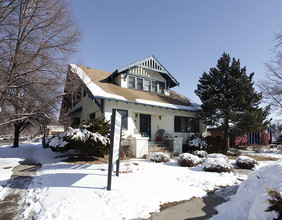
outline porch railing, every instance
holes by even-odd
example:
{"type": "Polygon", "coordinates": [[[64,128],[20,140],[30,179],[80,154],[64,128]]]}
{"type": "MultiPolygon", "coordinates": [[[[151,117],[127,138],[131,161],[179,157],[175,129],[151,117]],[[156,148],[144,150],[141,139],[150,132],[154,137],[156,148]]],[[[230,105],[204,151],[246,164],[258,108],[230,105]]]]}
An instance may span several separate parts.
{"type": "Polygon", "coordinates": [[[178,155],[176,154],[180,153],[175,150],[177,149],[181,149],[182,152],[182,143],[178,143],[180,142],[174,137],[170,134],[169,133],[165,133],[165,137],[168,138],[172,139],[172,146],[169,146],[169,147],[171,151],[174,155],[178,155]],[[175,143],[176,147],[174,145],[175,143]]]}
{"type": "MultiPolygon", "coordinates": [[[[157,145],[153,140],[152,138],[147,135],[147,133],[143,132],[145,133],[141,133],[141,136],[149,138],[148,141],[148,153],[149,155],[156,152],[157,146],[157,145]]],[[[143,150],[145,146],[146,145],[144,145],[143,150]]]]}

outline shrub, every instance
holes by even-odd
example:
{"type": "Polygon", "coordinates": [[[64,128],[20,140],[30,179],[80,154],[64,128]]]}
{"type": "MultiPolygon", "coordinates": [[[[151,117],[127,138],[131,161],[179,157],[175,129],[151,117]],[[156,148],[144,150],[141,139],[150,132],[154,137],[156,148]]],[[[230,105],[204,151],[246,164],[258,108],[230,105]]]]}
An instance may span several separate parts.
{"type": "Polygon", "coordinates": [[[229,160],[226,156],[222,154],[218,154],[214,153],[215,154],[209,154],[204,162],[204,170],[210,172],[231,172],[233,169],[233,167],[229,160]]]}
{"type": "Polygon", "coordinates": [[[178,156],[178,161],[181,166],[191,167],[199,165],[199,164],[203,163],[203,160],[197,156],[189,153],[183,153],[178,156]]]}
{"type": "Polygon", "coordinates": [[[236,166],[242,169],[251,169],[257,164],[259,163],[254,159],[246,156],[240,156],[236,158],[236,166]]]}
{"type": "Polygon", "coordinates": [[[65,133],[60,133],[62,134],[58,134],[60,135],[49,140],[46,144],[47,147],[50,147],[51,150],[55,152],[64,152],[70,150],[68,143],[66,140],[65,135],[65,133]]]}
{"type": "Polygon", "coordinates": [[[158,163],[163,162],[165,163],[169,161],[170,159],[169,155],[164,153],[158,152],[160,153],[154,153],[150,155],[150,160],[155,162],[158,163]]]}
{"type": "Polygon", "coordinates": [[[264,151],[265,147],[266,146],[254,144],[252,147],[256,153],[260,153],[264,151]]]}
{"type": "Polygon", "coordinates": [[[225,153],[224,146],[224,140],[219,136],[216,137],[208,136],[205,139],[205,140],[208,146],[206,149],[207,153],[211,154],[212,153],[225,153]]]}
{"type": "Polygon", "coordinates": [[[193,154],[201,158],[207,157],[207,155],[208,155],[206,151],[202,150],[197,150],[193,152],[193,154]]]}
{"type": "Polygon", "coordinates": [[[234,149],[236,150],[229,150],[227,151],[227,155],[232,156],[237,156],[237,157],[242,155],[242,152],[240,150],[234,149]]]}
{"type": "Polygon", "coordinates": [[[195,138],[190,141],[189,142],[189,146],[192,147],[197,147],[201,149],[206,148],[207,148],[208,145],[204,139],[198,137],[196,138],[195,138]]]}
{"type": "Polygon", "coordinates": [[[122,145],[120,149],[120,158],[123,159],[127,157],[131,157],[130,146],[128,145],[122,145]]]}
{"type": "Polygon", "coordinates": [[[50,141],[48,145],[53,151],[58,152],[64,152],[71,149],[80,150],[81,152],[99,157],[103,157],[104,155],[109,153],[110,142],[109,137],[110,133],[110,126],[108,121],[98,119],[94,119],[90,121],[85,121],[83,125],[76,129],[71,128],[66,132],[61,134],[50,141]]]}
{"type": "Polygon", "coordinates": [[[270,194],[271,199],[268,200],[268,201],[270,205],[266,210],[266,212],[269,212],[274,211],[278,213],[279,214],[278,218],[275,219],[281,219],[282,215],[282,199],[281,195],[276,188],[275,190],[274,190],[270,188],[267,188],[268,192],[269,196],[270,194]]]}

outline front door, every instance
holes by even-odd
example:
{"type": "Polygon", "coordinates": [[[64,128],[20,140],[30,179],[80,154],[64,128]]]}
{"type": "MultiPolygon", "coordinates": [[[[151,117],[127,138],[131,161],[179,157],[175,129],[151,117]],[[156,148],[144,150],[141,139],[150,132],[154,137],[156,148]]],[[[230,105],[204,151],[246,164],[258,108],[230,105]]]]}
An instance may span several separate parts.
{"type": "Polygon", "coordinates": [[[141,134],[144,133],[146,133],[150,138],[151,136],[151,115],[141,114],[140,115],[140,130],[141,134]]]}

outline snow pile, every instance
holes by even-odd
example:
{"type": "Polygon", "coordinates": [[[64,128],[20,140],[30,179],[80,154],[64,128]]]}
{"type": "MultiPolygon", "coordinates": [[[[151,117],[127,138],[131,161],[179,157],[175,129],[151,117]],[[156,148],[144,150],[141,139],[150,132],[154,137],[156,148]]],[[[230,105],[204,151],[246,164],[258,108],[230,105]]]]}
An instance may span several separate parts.
{"type": "Polygon", "coordinates": [[[197,156],[189,153],[183,153],[178,156],[178,161],[181,166],[185,166],[190,167],[196,166],[203,162],[203,160],[197,156]]]}
{"type": "Polygon", "coordinates": [[[217,207],[219,214],[211,219],[216,220],[223,220],[227,219],[231,220],[244,219],[248,219],[252,220],[259,219],[273,219],[278,217],[277,213],[273,212],[264,212],[269,206],[267,200],[272,198],[268,194],[266,187],[277,189],[280,194],[282,193],[282,160],[279,161],[272,164],[261,168],[254,172],[250,173],[247,180],[240,184],[237,194],[232,197],[230,201],[217,207]]]}
{"type": "MultiPolygon", "coordinates": [[[[177,161],[172,160],[167,163],[155,163],[145,159],[122,161],[120,165],[120,177],[112,176],[112,191],[106,191],[107,184],[108,164],[72,164],[61,162],[63,153],[55,153],[48,148],[44,149],[41,144],[21,144],[19,148],[0,147],[0,183],[4,187],[11,174],[11,169],[1,169],[5,167],[15,166],[20,161],[28,158],[42,164],[41,168],[37,170],[37,174],[30,185],[26,196],[22,202],[28,205],[24,211],[21,219],[27,219],[31,211],[34,213],[34,219],[98,219],[124,219],[149,218],[151,212],[159,212],[160,204],[190,199],[194,197],[203,197],[210,191],[216,189],[220,186],[230,186],[241,183],[242,175],[227,173],[204,172],[202,165],[190,168],[179,166],[177,161]]],[[[242,183],[237,195],[220,210],[221,219],[270,219],[275,215],[271,213],[263,213],[269,204],[265,201],[269,198],[265,186],[282,191],[282,162],[269,161],[266,163],[274,165],[256,171],[249,175],[250,179],[242,183]]],[[[0,198],[7,194],[9,190],[14,190],[6,186],[0,193],[0,198]]]]}
{"type": "Polygon", "coordinates": [[[233,169],[233,167],[231,163],[227,157],[225,155],[217,153],[212,153],[214,154],[209,154],[204,162],[204,169],[205,171],[214,172],[231,172],[233,169]]]}
{"type": "Polygon", "coordinates": [[[206,155],[208,155],[206,151],[202,150],[197,150],[193,152],[193,154],[198,156],[199,157],[204,158],[208,156],[206,155]]]}
{"type": "Polygon", "coordinates": [[[254,159],[247,156],[240,156],[236,158],[236,166],[240,167],[238,168],[246,169],[250,169],[254,168],[255,165],[259,163],[254,159]]]}
{"type": "Polygon", "coordinates": [[[156,153],[154,153],[150,155],[150,160],[158,163],[165,162],[165,163],[169,161],[170,160],[170,156],[167,154],[160,152],[156,153]]]}

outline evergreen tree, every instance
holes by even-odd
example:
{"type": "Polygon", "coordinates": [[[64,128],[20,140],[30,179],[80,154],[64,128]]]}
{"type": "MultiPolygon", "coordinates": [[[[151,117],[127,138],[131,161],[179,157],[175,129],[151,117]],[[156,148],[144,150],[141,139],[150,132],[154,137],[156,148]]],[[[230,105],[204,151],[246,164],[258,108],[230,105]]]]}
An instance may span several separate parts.
{"type": "Polygon", "coordinates": [[[195,92],[198,95],[202,102],[202,110],[199,114],[199,116],[206,124],[220,127],[224,133],[224,144],[225,142],[224,151],[226,152],[228,148],[228,138],[232,134],[241,135],[247,132],[257,131],[262,129],[267,125],[266,117],[268,114],[269,106],[264,110],[259,107],[262,98],[262,94],[255,91],[252,80],[255,73],[251,73],[248,77],[246,73],[246,67],[242,68],[240,66],[240,61],[233,58],[231,62],[230,54],[223,53],[222,57],[219,59],[215,68],[210,68],[209,73],[204,72],[202,76],[199,80],[199,83],[195,92]]]}

